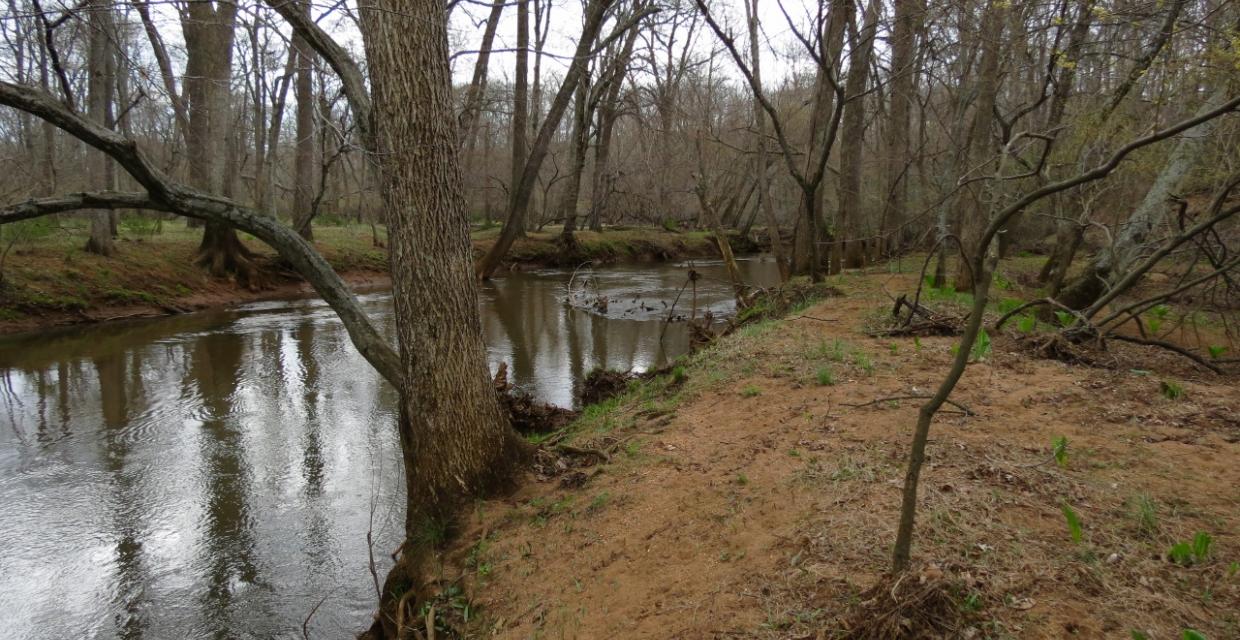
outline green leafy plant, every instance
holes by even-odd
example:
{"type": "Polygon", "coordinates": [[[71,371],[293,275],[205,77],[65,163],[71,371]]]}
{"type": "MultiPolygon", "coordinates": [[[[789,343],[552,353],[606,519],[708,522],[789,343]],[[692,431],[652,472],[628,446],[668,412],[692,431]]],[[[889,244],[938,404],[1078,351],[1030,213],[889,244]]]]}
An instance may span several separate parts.
{"type": "Polygon", "coordinates": [[[1219,345],[1211,345],[1208,347],[1208,351],[1212,359],[1218,359],[1229,350],[1227,347],[1219,345]]]}
{"type": "Polygon", "coordinates": [[[753,385],[748,385],[741,390],[741,396],[748,398],[755,397],[761,394],[761,390],[753,385]]]}
{"type": "Polygon", "coordinates": [[[1062,468],[1066,468],[1068,460],[1068,439],[1064,436],[1060,436],[1055,438],[1052,444],[1052,454],[1057,464],[1062,468]]]}
{"type": "Polygon", "coordinates": [[[1146,319],[1146,325],[1152,333],[1157,334],[1160,332],[1170,311],[1170,307],[1164,304],[1160,304],[1150,309],[1149,315],[1146,319]]]}
{"type": "Polygon", "coordinates": [[[992,346],[991,340],[986,330],[981,329],[970,351],[970,360],[974,362],[979,362],[985,360],[990,354],[992,346]]]}
{"type": "Polygon", "coordinates": [[[1004,314],[1010,313],[1023,304],[1021,300],[1012,298],[1007,298],[1000,301],[997,306],[999,313],[1004,314]]]}
{"type": "Polygon", "coordinates": [[[686,380],[688,376],[686,368],[678,365],[673,368],[670,375],[672,385],[673,384],[681,384],[686,380]]]}
{"type": "Polygon", "coordinates": [[[1183,397],[1184,393],[1184,389],[1182,385],[1173,381],[1169,381],[1163,380],[1160,384],[1161,393],[1170,400],[1177,400],[1183,397]]]}
{"type": "Polygon", "coordinates": [[[993,279],[992,281],[995,287],[1001,290],[1008,290],[1013,287],[1013,283],[999,272],[995,271],[993,275],[993,279]]]}
{"type": "Polygon", "coordinates": [[[1019,331],[1026,334],[1031,333],[1036,329],[1037,323],[1036,317],[1029,315],[1022,315],[1017,318],[1017,327],[1019,331]]]}
{"type": "Polygon", "coordinates": [[[1068,503],[1063,502],[1061,506],[1061,510],[1065,518],[1072,541],[1077,544],[1081,543],[1083,539],[1083,531],[1080,519],[1077,514],[1068,503]]]}
{"type": "Polygon", "coordinates": [[[1203,531],[1198,531],[1190,542],[1179,542],[1172,546],[1167,553],[1168,558],[1174,563],[1184,566],[1203,563],[1209,558],[1212,538],[1209,534],[1203,531]]]}
{"type": "Polygon", "coordinates": [[[922,345],[919,337],[914,335],[913,339],[915,352],[920,353],[922,345]]]}
{"type": "Polygon", "coordinates": [[[832,386],[836,384],[833,371],[830,367],[821,367],[816,373],[816,381],[821,386],[832,386]]]}
{"type": "Polygon", "coordinates": [[[1071,327],[1076,321],[1076,316],[1070,312],[1060,310],[1054,312],[1059,325],[1065,327],[1071,327]]]}
{"type": "Polygon", "coordinates": [[[1184,629],[1182,635],[1182,640],[1208,640],[1202,633],[1192,629],[1184,629]]]}

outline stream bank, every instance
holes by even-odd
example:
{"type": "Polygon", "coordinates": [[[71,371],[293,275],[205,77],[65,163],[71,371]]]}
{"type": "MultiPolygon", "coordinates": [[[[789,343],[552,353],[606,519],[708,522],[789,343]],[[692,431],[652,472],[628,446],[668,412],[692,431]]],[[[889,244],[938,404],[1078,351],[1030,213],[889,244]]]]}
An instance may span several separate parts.
{"type": "MultiPolygon", "coordinates": [[[[264,286],[252,290],[227,279],[213,278],[192,264],[201,231],[170,223],[158,234],[125,236],[118,240],[118,255],[106,259],[81,251],[82,238],[74,230],[15,247],[7,259],[0,294],[0,335],[113,320],[154,317],[231,306],[261,300],[309,295],[313,291],[299,276],[279,264],[270,248],[250,238],[242,239],[266,268],[264,286]]],[[[684,259],[717,257],[718,251],[711,236],[706,232],[637,227],[610,228],[603,232],[578,231],[578,252],[566,259],[557,241],[559,228],[548,227],[516,241],[504,266],[507,272],[554,266],[574,267],[587,261],[597,265],[631,262],[670,262],[684,259]]],[[[375,245],[370,226],[357,225],[337,227],[315,227],[316,247],[347,283],[359,289],[382,287],[389,283],[386,248],[375,245]]],[[[494,243],[499,228],[474,230],[471,238],[475,255],[480,256],[494,243]]],[[[748,254],[758,249],[757,243],[732,235],[735,251],[748,254]]]]}

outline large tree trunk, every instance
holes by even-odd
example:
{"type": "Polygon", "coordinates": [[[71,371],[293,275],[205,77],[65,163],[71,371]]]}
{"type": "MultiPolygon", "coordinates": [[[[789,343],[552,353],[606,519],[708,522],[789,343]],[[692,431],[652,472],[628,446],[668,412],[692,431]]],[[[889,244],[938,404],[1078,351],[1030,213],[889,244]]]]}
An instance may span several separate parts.
{"type": "Polygon", "coordinates": [[[584,78],[577,86],[575,93],[573,127],[570,139],[570,163],[569,174],[560,205],[560,213],[564,220],[561,236],[561,245],[566,254],[574,254],[578,251],[575,236],[577,212],[581,182],[587,155],[590,126],[589,93],[589,82],[584,78]]]}
{"type": "Polygon", "coordinates": [[[821,228],[823,204],[821,194],[827,156],[835,141],[835,133],[842,105],[837,104],[836,83],[843,51],[846,26],[852,18],[854,8],[852,0],[832,0],[828,24],[817,54],[823,58],[817,69],[815,94],[810,118],[809,153],[805,154],[805,166],[801,183],[802,194],[799,219],[794,230],[793,271],[798,274],[808,274],[814,282],[820,278],[821,264],[819,244],[823,239],[821,228]]]}
{"type": "MultiPolygon", "coordinates": [[[[291,43],[297,58],[294,96],[297,103],[295,121],[294,186],[292,216],[294,226],[300,235],[308,240],[314,239],[311,223],[312,205],[316,188],[315,180],[316,156],[315,98],[313,88],[314,54],[307,42],[295,32],[291,43]]],[[[310,10],[309,1],[302,1],[302,10],[308,17],[310,10]]]]}
{"type": "MultiPolygon", "coordinates": [[[[220,193],[223,189],[223,159],[230,107],[228,99],[237,10],[236,4],[222,2],[215,6],[207,2],[190,2],[182,16],[182,26],[186,47],[185,100],[188,118],[186,142],[190,185],[209,193],[220,193]]],[[[257,272],[250,253],[239,240],[234,229],[224,224],[207,222],[195,261],[215,276],[235,276],[240,283],[250,286],[257,284],[257,272]]]]}
{"type": "Polygon", "coordinates": [[[630,60],[639,30],[635,28],[630,31],[618,53],[611,59],[603,75],[604,83],[597,89],[601,92],[598,108],[598,138],[593,171],[590,222],[590,228],[594,231],[601,231],[603,221],[607,216],[615,179],[611,163],[611,150],[615,127],[619,114],[618,106],[620,91],[627,73],[630,60]]]}
{"type": "MultiPolygon", "coordinates": [[[[510,191],[516,192],[521,181],[528,156],[529,114],[528,59],[529,39],[529,0],[517,0],[517,46],[513,104],[511,149],[512,153],[510,191]]],[[[523,210],[512,212],[502,231],[505,235],[510,234],[514,237],[525,237],[527,211],[523,210]]]]}
{"type": "MultiPolygon", "coordinates": [[[[976,83],[976,97],[968,140],[966,167],[985,167],[997,155],[991,130],[1000,82],[1001,60],[1001,41],[1008,9],[1006,4],[994,1],[985,10],[979,35],[981,39],[981,54],[976,83]]],[[[964,247],[974,247],[987,220],[988,206],[985,191],[990,185],[986,182],[975,182],[965,188],[961,199],[964,206],[958,208],[958,235],[964,247]]],[[[973,271],[965,261],[960,262],[954,280],[957,291],[971,291],[973,287],[973,271]]]]}
{"type": "MultiPolygon", "coordinates": [[[[405,551],[385,582],[380,614],[370,633],[376,637],[398,637],[395,621],[402,594],[419,590],[417,558],[418,532],[429,521],[447,516],[463,497],[482,493],[507,480],[526,449],[508,423],[490,381],[480,321],[458,157],[445,14],[441,0],[393,0],[381,10],[366,6],[361,9],[363,36],[371,74],[377,159],[381,166],[381,191],[387,214],[397,333],[402,366],[400,439],[405,462],[408,508],[405,551]]],[[[420,602],[403,602],[414,609],[401,614],[410,619],[420,602]]]]}
{"type": "Polygon", "coordinates": [[[870,62],[878,16],[877,3],[873,0],[866,12],[865,23],[856,38],[845,89],[849,102],[842,117],[841,134],[840,178],[838,187],[837,236],[831,258],[831,273],[838,273],[842,267],[859,268],[865,265],[865,245],[861,239],[861,215],[864,211],[861,194],[862,154],[865,138],[865,104],[864,93],[868,83],[870,62]]]}
{"type": "MultiPolygon", "coordinates": [[[[766,155],[767,115],[758,99],[754,97],[752,107],[755,124],[755,140],[757,184],[757,207],[761,209],[767,226],[773,256],[779,267],[781,282],[786,282],[790,276],[790,263],[784,247],[777,218],[769,192],[769,180],[766,155]]],[[[752,72],[755,83],[761,86],[758,4],[758,0],[748,0],[745,4],[749,29],[752,72]]]]}
{"type": "Polygon", "coordinates": [[[925,8],[923,0],[894,0],[894,23],[891,48],[890,104],[885,132],[886,156],[883,163],[885,195],[879,228],[880,236],[875,243],[873,254],[876,260],[882,251],[899,253],[907,234],[903,228],[908,198],[908,173],[910,146],[910,111],[917,98],[915,82],[915,40],[924,20],[925,8]]]}
{"type": "MultiPolygon", "coordinates": [[[[111,5],[104,2],[96,2],[88,7],[89,40],[87,92],[87,115],[90,120],[111,128],[113,123],[111,115],[115,84],[115,56],[113,50],[114,25],[111,5]]],[[[111,213],[107,210],[99,210],[87,214],[90,220],[90,234],[84,250],[103,256],[111,256],[115,251],[111,223],[111,213]]],[[[114,189],[110,168],[111,160],[102,154],[91,152],[88,158],[89,166],[88,172],[92,188],[108,190],[114,189]]]]}

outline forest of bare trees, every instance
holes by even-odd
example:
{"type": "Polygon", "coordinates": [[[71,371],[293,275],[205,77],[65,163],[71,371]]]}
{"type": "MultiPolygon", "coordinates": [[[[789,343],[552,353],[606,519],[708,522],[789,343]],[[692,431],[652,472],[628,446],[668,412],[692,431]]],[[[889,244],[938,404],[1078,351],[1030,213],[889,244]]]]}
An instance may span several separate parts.
{"type": "Polygon", "coordinates": [[[901,572],[910,564],[920,476],[932,422],[968,366],[975,341],[1026,308],[1070,318],[1056,339],[1072,344],[1113,338],[1173,351],[1217,371],[1204,354],[1145,335],[1118,335],[1120,326],[1184,290],[1225,309],[1234,304],[1240,176],[1240,6],[1217,0],[959,0],[937,3],[914,0],[407,0],[329,4],[290,0],[146,2],[7,0],[0,57],[0,251],[49,233],[72,234],[82,251],[107,257],[142,249],[119,241],[132,229],[176,225],[202,227],[195,263],[208,275],[260,290],[273,275],[250,241],[268,245],[333,307],[360,353],[400,394],[399,432],[407,496],[404,547],[380,594],[373,637],[403,638],[406,612],[426,569],[417,550],[424,521],[448,517],[466,500],[509,485],[534,452],[511,428],[488,369],[477,308],[480,283],[500,274],[512,247],[531,234],[551,233],[566,266],[586,262],[579,238],[631,227],[708,232],[725,262],[740,307],[753,303],[734,261],[734,246],[769,250],[783,279],[826,277],[906,259],[922,269],[903,328],[932,315],[919,301],[922,287],[971,293],[971,309],[958,323],[959,346],[936,389],[925,393],[907,457],[902,510],[890,567],[901,572]],[[393,347],[316,248],[316,229],[364,224],[387,254],[396,309],[393,347]],[[1037,299],[987,325],[991,288],[1006,259],[1038,256],[1037,299]],[[1133,298],[1130,293],[1164,260],[1187,266],[1165,292],[1133,298]],[[495,228],[495,242],[475,252],[470,233],[495,228]]]}

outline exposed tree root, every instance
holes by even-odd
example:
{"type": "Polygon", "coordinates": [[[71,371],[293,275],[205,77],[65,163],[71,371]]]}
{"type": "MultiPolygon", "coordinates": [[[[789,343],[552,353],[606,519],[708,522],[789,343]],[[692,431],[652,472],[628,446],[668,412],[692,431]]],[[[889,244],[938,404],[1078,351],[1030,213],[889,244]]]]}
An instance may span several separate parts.
{"type": "Polygon", "coordinates": [[[1077,342],[1070,340],[1060,333],[1053,333],[1045,335],[1023,335],[1016,337],[1015,342],[1022,348],[1036,357],[1055,360],[1071,364],[1106,367],[1107,365],[1096,357],[1089,349],[1077,342]]]}
{"type": "Polygon", "coordinates": [[[931,564],[918,571],[885,576],[862,596],[862,601],[846,613],[844,637],[854,640],[911,640],[959,638],[967,622],[963,613],[961,598],[965,588],[962,580],[931,564]]]}

